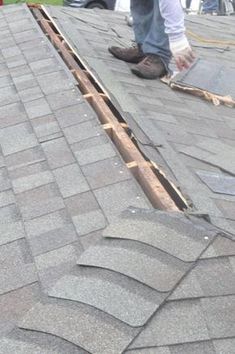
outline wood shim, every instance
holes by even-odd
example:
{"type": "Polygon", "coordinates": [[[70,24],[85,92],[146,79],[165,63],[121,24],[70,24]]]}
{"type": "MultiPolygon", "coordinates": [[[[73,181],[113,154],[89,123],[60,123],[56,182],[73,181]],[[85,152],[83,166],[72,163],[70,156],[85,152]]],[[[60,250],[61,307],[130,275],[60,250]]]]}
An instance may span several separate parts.
{"type": "Polygon", "coordinates": [[[193,95],[196,96],[203,98],[208,101],[213,103],[215,106],[219,106],[221,104],[225,105],[232,108],[235,107],[235,100],[230,96],[220,96],[201,89],[193,87],[189,87],[178,84],[175,83],[170,81],[169,86],[173,89],[183,91],[193,95]]]}

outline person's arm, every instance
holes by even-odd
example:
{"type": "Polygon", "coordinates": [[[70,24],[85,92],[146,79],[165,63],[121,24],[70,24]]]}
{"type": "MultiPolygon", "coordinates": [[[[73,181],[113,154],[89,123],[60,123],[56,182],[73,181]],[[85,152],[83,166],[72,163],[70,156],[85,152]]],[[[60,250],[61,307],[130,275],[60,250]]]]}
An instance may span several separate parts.
{"type": "Polygon", "coordinates": [[[194,59],[194,56],[186,36],[185,34],[184,17],[184,13],[181,5],[180,0],[159,0],[159,5],[161,14],[165,22],[165,31],[169,38],[170,48],[172,53],[175,58],[177,66],[181,70],[190,66],[194,59]]]}

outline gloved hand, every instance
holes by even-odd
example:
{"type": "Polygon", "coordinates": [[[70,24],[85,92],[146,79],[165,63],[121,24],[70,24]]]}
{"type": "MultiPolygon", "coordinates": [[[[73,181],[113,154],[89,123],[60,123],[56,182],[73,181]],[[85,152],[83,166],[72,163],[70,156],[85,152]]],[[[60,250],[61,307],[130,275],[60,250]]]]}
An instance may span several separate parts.
{"type": "Polygon", "coordinates": [[[195,56],[190,46],[180,51],[174,53],[173,55],[175,59],[176,64],[179,70],[181,71],[184,69],[188,69],[194,61],[195,60],[195,56]]]}
{"type": "Polygon", "coordinates": [[[187,69],[191,66],[195,59],[195,56],[190,46],[186,37],[183,38],[178,41],[176,41],[170,42],[170,48],[177,65],[178,68],[181,72],[183,69],[187,69]]]}

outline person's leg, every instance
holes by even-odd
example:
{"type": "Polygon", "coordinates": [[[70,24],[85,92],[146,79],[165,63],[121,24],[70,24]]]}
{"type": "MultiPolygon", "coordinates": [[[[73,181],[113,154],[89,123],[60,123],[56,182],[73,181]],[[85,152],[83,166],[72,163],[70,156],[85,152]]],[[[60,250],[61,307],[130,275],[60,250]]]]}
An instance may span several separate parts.
{"type": "Polygon", "coordinates": [[[147,36],[146,36],[142,46],[143,52],[146,54],[154,54],[159,56],[162,60],[167,67],[171,58],[171,54],[169,46],[169,40],[167,35],[165,32],[164,20],[161,15],[159,7],[159,0],[153,0],[153,13],[150,27],[147,36]]]}
{"type": "Polygon", "coordinates": [[[145,56],[142,50],[142,45],[150,29],[153,17],[153,0],[131,0],[131,13],[133,20],[133,28],[135,36],[135,41],[137,46],[126,48],[114,46],[109,47],[109,50],[112,55],[121,60],[132,63],[139,63],[145,56]]]}
{"type": "Polygon", "coordinates": [[[135,40],[137,44],[142,45],[144,42],[146,37],[147,37],[151,27],[153,19],[154,11],[153,13],[154,5],[154,0],[131,0],[131,14],[133,18],[133,28],[135,36],[135,40]]]}
{"type": "Polygon", "coordinates": [[[186,0],[186,9],[188,9],[192,6],[191,5],[192,0],[186,0]]]}
{"type": "Polygon", "coordinates": [[[219,5],[218,0],[204,0],[203,3],[203,12],[206,13],[211,13],[215,11],[218,11],[219,5]]]}

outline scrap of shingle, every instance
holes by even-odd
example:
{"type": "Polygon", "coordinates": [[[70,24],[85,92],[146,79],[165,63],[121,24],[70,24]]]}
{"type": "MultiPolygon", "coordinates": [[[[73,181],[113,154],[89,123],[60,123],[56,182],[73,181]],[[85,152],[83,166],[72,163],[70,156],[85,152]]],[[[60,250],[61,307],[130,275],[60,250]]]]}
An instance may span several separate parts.
{"type": "Polygon", "coordinates": [[[37,276],[35,268],[31,258],[29,256],[29,249],[24,239],[0,246],[0,260],[1,264],[0,275],[0,293],[2,294],[7,292],[37,281],[37,276]]]}
{"type": "Polygon", "coordinates": [[[59,280],[53,288],[49,291],[49,295],[53,297],[66,299],[81,302],[92,306],[101,310],[134,327],[142,326],[150,317],[154,313],[165,297],[165,295],[160,294],[137,282],[120,274],[94,268],[84,267],[86,268],[79,267],[75,275],[68,275],[59,280]]]}
{"type": "Polygon", "coordinates": [[[184,261],[189,262],[195,261],[211,241],[213,237],[212,235],[206,236],[207,231],[203,230],[196,230],[194,235],[189,234],[187,228],[184,232],[184,224],[182,221],[182,231],[180,232],[174,229],[174,227],[171,223],[171,216],[168,217],[166,212],[165,219],[166,223],[165,225],[158,222],[156,217],[155,223],[153,216],[151,221],[145,220],[141,220],[141,215],[139,219],[129,215],[128,219],[120,219],[119,221],[108,226],[103,233],[104,237],[113,238],[117,238],[133,240],[148,244],[151,246],[158,248],[184,261]]]}
{"type": "Polygon", "coordinates": [[[234,256],[235,254],[235,242],[229,239],[229,238],[218,236],[213,242],[202,255],[201,258],[210,258],[224,256],[234,256]]]}
{"type": "Polygon", "coordinates": [[[137,280],[159,291],[166,292],[170,291],[181,278],[189,268],[191,264],[186,264],[179,260],[161,251],[146,245],[140,245],[139,243],[131,241],[115,240],[103,240],[103,241],[85,251],[81,256],[78,262],[79,265],[83,265],[104,268],[118,272],[137,280]]]}
{"type": "Polygon", "coordinates": [[[191,298],[198,297],[217,296],[221,295],[222,296],[231,294],[235,294],[235,275],[234,270],[232,266],[232,260],[234,261],[235,257],[226,257],[221,258],[216,258],[205,260],[201,260],[197,263],[195,267],[182,281],[170,297],[172,299],[191,298]]]}
{"type": "Polygon", "coordinates": [[[144,329],[134,341],[131,345],[131,348],[136,348],[160,346],[186,343],[207,340],[211,339],[207,327],[207,322],[204,316],[204,312],[202,308],[199,300],[188,300],[184,301],[170,302],[158,311],[144,329]]]}
{"type": "Polygon", "coordinates": [[[207,171],[196,171],[197,174],[200,178],[213,192],[218,193],[231,195],[235,195],[235,177],[222,175],[223,174],[218,174],[207,171]]]}
{"type": "Polygon", "coordinates": [[[4,155],[8,155],[24,150],[31,148],[37,145],[38,145],[36,138],[29,123],[23,123],[15,126],[5,128],[0,130],[0,135],[2,150],[4,155]]]}
{"type": "Polygon", "coordinates": [[[79,305],[73,306],[61,301],[59,302],[47,304],[38,303],[25,317],[19,324],[20,328],[39,331],[57,336],[83,348],[84,349],[92,353],[103,354],[121,354],[134,337],[137,332],[128,326],[96,310],[83,305],[79,305]]]}

